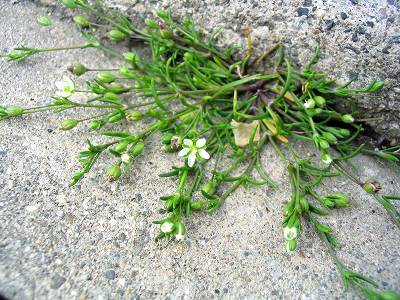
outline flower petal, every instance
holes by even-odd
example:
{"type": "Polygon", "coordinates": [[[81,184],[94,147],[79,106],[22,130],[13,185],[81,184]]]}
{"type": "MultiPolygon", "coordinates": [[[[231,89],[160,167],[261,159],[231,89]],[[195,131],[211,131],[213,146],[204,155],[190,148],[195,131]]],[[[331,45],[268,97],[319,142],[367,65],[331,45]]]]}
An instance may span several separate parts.
{"type": "Polygon", "coordinates": [[[179,151],[178,156],[182,157],[187,155],[190,150],[189,148],[183,148],[183,149],[179,151]]]}
{"type": "Polygon", "coordinates": [[[188,147],[192,147],[193,145],[193,144],[192,140],[188,139],[184,139],[183,142],[184,145],[188,147]]]}
{"type": "Polygon", "coordinates": [[[198,150],[199,155],[204,159],[208,160],[210,157],[209,153],[205,150],[203,149],[199,149],[201,150],[198,150]]]}
{"type": "Polygon", "coordinates": [[[206,139],[204,138],[200,138],[202,139],[197,140],[196,145],[197,148],[201,148],[205,146],[206,144],[206,139]]]}
{"type": "Polygon", "coordinates": [[[191,167],[194,165],[196,158],[196,153],[197,152],[193,151],[189,154],[188,159],[188,166],[191,167]]]}

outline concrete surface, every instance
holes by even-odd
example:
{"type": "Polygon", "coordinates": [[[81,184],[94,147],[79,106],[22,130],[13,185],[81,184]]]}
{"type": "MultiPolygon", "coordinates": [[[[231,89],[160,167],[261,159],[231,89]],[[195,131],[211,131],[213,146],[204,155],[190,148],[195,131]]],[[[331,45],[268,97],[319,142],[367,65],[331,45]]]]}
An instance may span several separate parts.
{"type": "MultiPolygon", "coordinates": [[[[296,254],[287,255],[281,229],[281,205],[289,199],[289,186],[281,163],[271,149],[267,148],[263,156],[263,163],[281,187],[277,190],[261,187],[249,190],[239,189],[216,214],[195,214],[188,224],[187,239],[182,243],[153,241],[159,229],[151,222],[163,216],[160,196],[173,191],[176,183],[172,180],[161,179],[156,176],[180,161],[175,154],[163,154],[157,136],[151,139],[144,156],[135,163],[132,173],[117,183],[107,183],[102,172],[112,161],[104,157],[85,181],[74,188],[67,187],[71,174],[78,169],[75,155],[85,147],[84,136],[99,142],[98,138],[84,127],[68,132],[60,132],[57,128],[64,117],[45,113],[0,123],[0,294],[12,299],[290,299],[348,299],[363,298],[354,288],[346,295],[334,266],[317,236],[306,226],[296,254]]],[[[331,225],[342,246],[337,255],[354,270],[362,272],[378,282],[380,288],[400,291],[400,232],[389,220],[384,210],[359,188],[340,178],[327,182],[324,188],[325,192],[344,190],[352,197],[352,208],[333,211],[326,221],[331,225]]],[[[67,65],[78,60],[91,66],[108,66],[113,63],[99,52],[90,50],[85,52],[71,52],[37,56],[25,62],[10,64],[0,60],[0,103],[30,106],[47,103],[55,91],[54,82],[62,77],[67,65]]],[[[77,44],[83,41],[68,20],[60,22],[52,9],[39,8],[29,2],[0,1],[1,51],[6,52],[16,45],[41,45],[77,44]],[[56,25],[49,29],[37,26],[35,19],[48,13],[56,25]]],[[[379,179],[388,193],[400,193],[400,173],[368,157],[359,157],[356,162],[361,166],[359,171],[363,179],[373,177],[379,179]]],[[[309,154],[309,148],[299,149],[309,154]]]]}

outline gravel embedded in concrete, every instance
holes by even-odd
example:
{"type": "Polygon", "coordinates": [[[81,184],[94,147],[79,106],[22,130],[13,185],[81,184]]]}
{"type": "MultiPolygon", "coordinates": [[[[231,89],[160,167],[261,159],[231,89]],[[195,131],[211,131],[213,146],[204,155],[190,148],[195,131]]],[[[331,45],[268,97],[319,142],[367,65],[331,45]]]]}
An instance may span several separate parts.
{"type": "MultiPolygon", "coordinates": [[[[262,186],[248,190],[240,189],[228,199],[224,207],[212,215],[197,214],[189,221],[187,237],[183,243],[154,242],[158,229],[151,221],[162,217],[160,196],[172,192],[176,183],[170,179],[161,179],[156,175],[181,162],[175,155],[162,153],[158,135],[152,138],[141,159],[135,162],[132,173],[115,183],[107,183],[104,177],[104,169],[112,162],[104,157],[86,179],[74,188],[68,188],[70,175],[79,168],[75,155],[85,147],[85,136],[99,143],[99,138],[84,127],[68,132],[62,132],[57,129],[64,116],[44,114],[0,122],[0,294],[12,299],[152,299],[227,298],[231,299],[290,298],[320,299],[333,298],[363,298],[354,288],[343,295],[343,287],[333,264],[316,234],[306,225],[297,253],[293,255],[286,254],[281,227],[281,205],[290,198],[288,183],[283,166],[271,148],[267,148],[263,156],[263,162],[275,181],[282,185],[277,191],[262,186]],[[115,273],[112,281],[104,275],[110,271],[115,273]]],[[[384,210],[359,188],[344,180],[335,179],[326,183],[324,190],[328,192],[343,189],[352,197],[352,208],[333,211],[326,221],[332,226],[342,247],[338,253],[340,258],[356,271],[360,271],[377,281],[380,288],[400,291],[400,250],[399,231],[389,220],[384,210]]],[[[30,106],[47,103],[55,91],[54,82],[66,74],[65,67],[76,60],[91,66],[110,66],[112,62],[102,54],[92,49],[85,52],[67,52],[37,56],[24,62],[14,63],[0,62],[0,103],[30,106]]],[[[1,51],[8,51],[17,45],[49,46],[78,44],[83,41],[69,20],[59,21],[57,11],[37,7],[29,2],[16,3],[1,1],[0,5],[1,51]],[[46,29],[35,24],[37,16],[49,14],[55,25],[46,29]]],[[[400,193],[400,173],[368,156],[356,159],[362,179],[378,178],[388,193],[400,193]]],[[[310,148],[299,148],[301,152],[313,154],[310,148]]],[[[136,125],[129,125],[130,130],[136,131],[136,125]]]]}

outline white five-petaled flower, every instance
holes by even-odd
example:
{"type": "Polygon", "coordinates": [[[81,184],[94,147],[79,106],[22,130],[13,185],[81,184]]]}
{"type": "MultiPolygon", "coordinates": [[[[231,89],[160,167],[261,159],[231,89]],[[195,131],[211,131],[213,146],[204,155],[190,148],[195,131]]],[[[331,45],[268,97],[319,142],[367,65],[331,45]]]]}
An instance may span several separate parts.
{"type": "Polygon", "coordinates": [[[58,90],[56,93],[56,96],[63,97],[68,97],[72,95],[74,93],[75,89],[75,84],[73,80],[66,76],[64,76],[62,80],[55,83],[56,86],[58,90]]]}
{"type": "Polygon", "coordinates": [[[167,221],[161,224],[161,228],[160,228],[162,232],[167,234],[172,232],[173,230],[174,224],[171,222],[167,221]]]}
{"type": "Polygon", "coordinates": [[[129,154],[125,153],[121,155],[121,161],[124,163],[129,163],[131,158],[129,154]]]}
{"type": "Polygon", "coordinates": [[[284,238],[289,241],[292,240],[294,240],[297,236],[297,228],[295,227],[285,227],[284,230],[284,238]]]}
{"type": "Polygon", "coordinates": [[[197,140],[195,144],[194,144],[192,140],[188,139],[184,139],[183,142],[183,148],[178,154],[179,156],[188,158],[188,166],[191,167],[193,166],[197,157],[197,153],[201,158],[208,160],[210,157],[209,153],[205,150],[206,148],[206,139],[202,138],[197,140]]]}

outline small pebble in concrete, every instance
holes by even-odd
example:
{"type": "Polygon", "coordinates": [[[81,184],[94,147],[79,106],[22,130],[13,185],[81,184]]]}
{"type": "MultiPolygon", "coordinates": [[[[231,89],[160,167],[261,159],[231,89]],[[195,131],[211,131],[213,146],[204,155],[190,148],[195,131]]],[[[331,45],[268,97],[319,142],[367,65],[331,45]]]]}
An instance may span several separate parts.
{"type": "Polygon", "coordinates": [[[113,280],[116,278],[116,274],[114,270],[106,270],[108,271],[104,272],[104,277],[108,279],[113,280]]]}
{"type": "Polygon", "coordinates": [[[65,283],[66,279],[67,278],[65,278],[60,275],[56,273],[52,278],[51,287],[53,289],[57,289],[59,288],[65,283]]]}
{"type": "Polygon", "coordinates": [[[309,14],[309,9],[304,7],[300,7],[296,10],[299,17],[302,16],[308,16],[309,14]]]}
{"type": "Polygon", "coordinates": [[[348,16],[345,12],[341,12],[340,15],[343,21],[344,20],[348,18],[348,16]]]}

